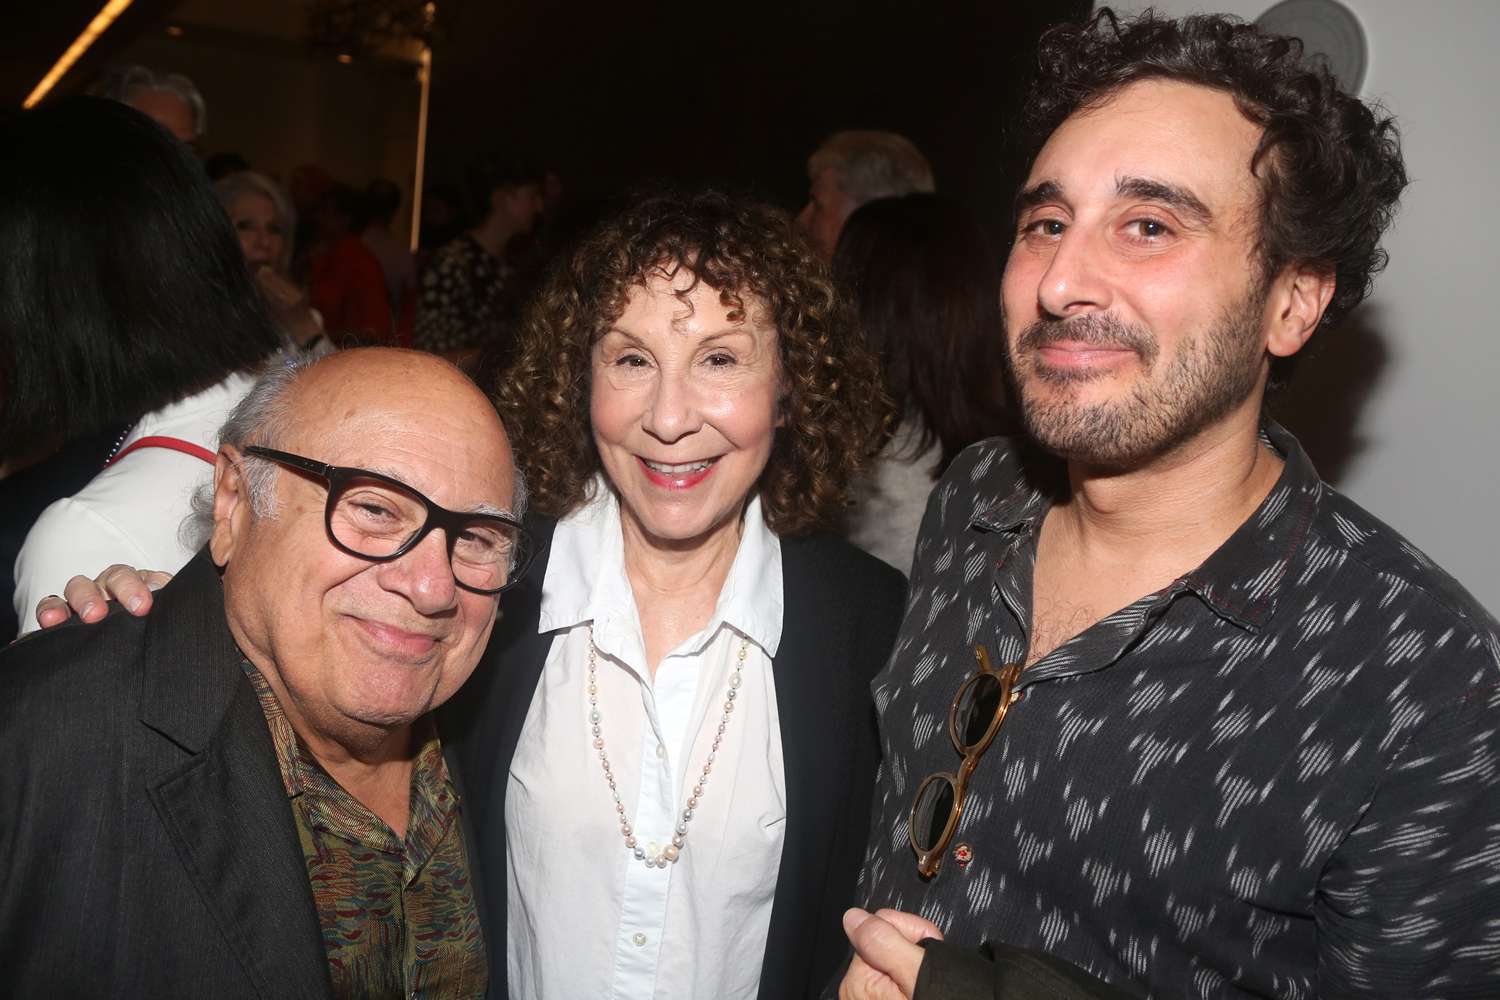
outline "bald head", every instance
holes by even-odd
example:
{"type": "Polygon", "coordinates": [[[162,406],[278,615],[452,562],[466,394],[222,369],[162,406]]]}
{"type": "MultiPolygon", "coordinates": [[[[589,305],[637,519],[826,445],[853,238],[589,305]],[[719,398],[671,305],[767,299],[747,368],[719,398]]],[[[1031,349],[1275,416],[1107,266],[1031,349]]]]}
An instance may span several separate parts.
{"type": "MultiPolygon", "coordinates": [[[[350,423],[377,424],[396,431],[428,424],[433,420],[474,423],[473,451],[498,443],[500,456],[475,455],[475,460],[515,467],[507,436],[492,403],[459,368],[433,354],[392,348],[361,348],[339,352],[315,361],[294,358],[273,366],[264,372],[222,428],[220,442],[240,450],[250,444],[289,450],[328,438],[350,423]]],[[[246,469],[247,486],[255,511],[265,517],[274,513],[271,497],[278,470],[274,465],[257,464],[246,469]]],[[[521,517],[525,503],[524,485],[516,469],[512,502],[504,512],[521,517]]]]}
{"type": "Polygon", "coordinates": [[[521,492],[508,440],[490,400],[456,367],[427,353],[372,347],[333,354],[310,365],[290,365],[265,374],[226,424],[216,469],[211,552],[223,570],[226,610],[234,637],[274,689],[295,726],[346,744],[406,724],[446,699],[473,670],[492,626],[499,597],[459,584],[454,568],[474,544],[468,529],[407,534],[411,547],[387,558],[362,546],[388,537],[400,503],[388,484],[394,479],[403,498],[417,493],[432,505],[461,514],[520,514],[521,492]],[[275,455],[245,450],[249,446],[274,449],[275,455]]]}

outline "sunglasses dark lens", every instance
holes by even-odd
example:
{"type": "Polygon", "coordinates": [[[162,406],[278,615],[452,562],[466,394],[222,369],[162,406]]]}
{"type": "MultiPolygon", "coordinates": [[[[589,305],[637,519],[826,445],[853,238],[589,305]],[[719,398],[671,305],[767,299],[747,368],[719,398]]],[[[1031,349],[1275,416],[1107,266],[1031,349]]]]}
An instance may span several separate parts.
{"type": "Polygon", "coordinates": [[[961,692],[955,714],[955,728],[962,741],[962,751],[967,752],[979,744],[990,727],[1001,707],[1002,685],[996,677],[990,674],[980,674],[973,677],[961,692]]]}
{"type": "Polygon", "coordinates": [[[936,847],[952,814],[954,802],[954,789],[951,780],[945,775],[933,775],[926,780],[918,792],[912,812],[912,827],[913,839],[921,851],[930,851],[936,847]]]}

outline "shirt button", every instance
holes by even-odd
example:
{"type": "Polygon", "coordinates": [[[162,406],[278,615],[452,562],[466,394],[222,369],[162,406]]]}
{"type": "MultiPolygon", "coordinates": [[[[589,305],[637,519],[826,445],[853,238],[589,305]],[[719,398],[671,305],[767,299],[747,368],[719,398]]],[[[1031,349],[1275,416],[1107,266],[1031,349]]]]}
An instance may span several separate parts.
{"type": "Polygon", "coordinates": [[[656,750],[656,754],[659,759],[665,759],[667,755],[667,752],[664,744],[658,744],[656,750]]]}
{"type": "Polygon", "coordinates": [[[647,937],[644,933],[636,932],[631,939],[634,944],[638,947],[642,947],[646,945],[647,941],[647,937]]]}
{"type": "Polygon", "coordinates": [[[647,844],[646,853],[653,856],[660,854],[660,845],[656,842],[651,842],[647,844]]]}

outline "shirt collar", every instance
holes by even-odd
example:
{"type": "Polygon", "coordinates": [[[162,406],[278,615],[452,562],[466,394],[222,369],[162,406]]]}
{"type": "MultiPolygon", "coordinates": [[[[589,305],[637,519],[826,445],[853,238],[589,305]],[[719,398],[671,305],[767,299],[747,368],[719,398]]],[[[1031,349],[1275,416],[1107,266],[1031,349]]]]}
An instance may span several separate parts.
{"type": "Polygon", "coordinates": [[[1264,421],[1261,439],[1282,457],[1285,465],[1275,485],[1254,513],[1198,567],[1184,576],[1181,582],[1225,618],[1255,632],[1273,616],[1291,566],[1302,549],[1325,488],[1312,463],[1294,436],[1272,420],[1264,421]]]}
{"type": "MultiPolygon", "coordinates": [[[[640,630],[633,596],[623,563],[623,540],[618,499],[602,475],[594,480],[594,498],[558,521],[543,583],[538,633],[544,633],[591,622],[601,633],[606,629],[640,630]]],[[[723,623],[761,647],[768,657],[775,657],[781,636],[784,612],[780,542],[765,523],[759,497],[753,495],[746,506],[740,543],[707,627],[700,635],[703,644],[710,640],[723,623]]]]}
{"type": "Polygon", "coordinates": [[[444,837],[458,806],[458,796],[450,780],[435,724],[430,713],[419,718],[413,725],[412,738],[415,748],[407,836],[403,844],[383,821],[334,780],[302,745],[266,679],[242,653],[240,666],[255,692],[271,736],[284,788],[289,799],[301,801],[307,823],[350,840],[392,854],[405,853],[409,869],[419,869],[444,837]]]}
{"type": "MultiPolygon", "coordinates": [[[[1257,631],[1272,616],[1293,559],[1302,548],[1324,488],[1313,465],[1295,437],[1269,418],[1262,425],[1262,440],[1284,459],[1284,468],[1275,485],[1256,511],[1210,556],[1163,593],[1189,589],[1221,617],[1250,631],[1257,631]]],[[[1045,474],[1035,477],[1034,453],[1027,455],[1015,489],[991,506],[976,513],[969,525],[982,530],[1018,536],[1034,535],[1052,502],[1053,491],[1047,486],[1045,474]]]]}

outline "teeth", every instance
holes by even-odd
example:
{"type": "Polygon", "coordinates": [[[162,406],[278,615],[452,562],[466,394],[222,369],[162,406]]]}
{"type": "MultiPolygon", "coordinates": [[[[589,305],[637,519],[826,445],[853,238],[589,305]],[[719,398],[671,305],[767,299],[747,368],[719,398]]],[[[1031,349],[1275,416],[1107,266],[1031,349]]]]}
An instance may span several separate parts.
{"type": "Polygon", "coordinates": [[[663,474],[675,475],[698,472],[706,469],[714,463],[713,458],[703,461],[690,463],[674,464],[661,463],[643,460],[644,464],[653,471],[663,474]]]}

